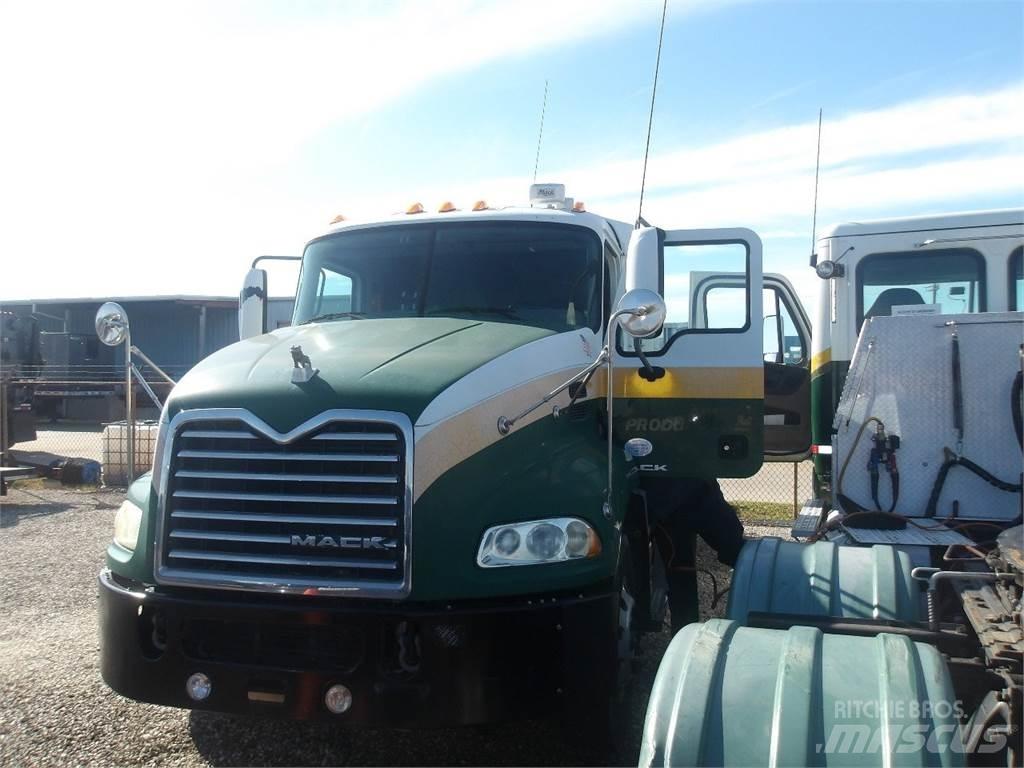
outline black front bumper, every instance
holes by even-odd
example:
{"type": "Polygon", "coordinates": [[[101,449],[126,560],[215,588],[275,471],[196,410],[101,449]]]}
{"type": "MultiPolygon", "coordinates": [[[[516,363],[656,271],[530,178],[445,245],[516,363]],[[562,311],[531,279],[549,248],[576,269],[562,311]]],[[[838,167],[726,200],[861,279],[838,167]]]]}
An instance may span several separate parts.
{"type": "Polygon", "coordinates": [[[577,714],[610,696],[616,664],[614,641],[618,604],[610,590],[591,595],[522,598],[501,602],[424,606],[397,604],[368,608],[353,601],[212,593],[163,593],[126,583],[105,570],[100,575],[101,676],[112,689],[135,700],[171,706],[233,713],[399,727],[434,727],[541,717],[555,713],[577,714]],[[340,682],[353,692],[352,708],[343,715],[332,715],[323,704],[326,689],[340,682]],[[199,671],[212,680],[212,693],[205,701],[195,702],[186,693],[186,678],[199,671]]]}

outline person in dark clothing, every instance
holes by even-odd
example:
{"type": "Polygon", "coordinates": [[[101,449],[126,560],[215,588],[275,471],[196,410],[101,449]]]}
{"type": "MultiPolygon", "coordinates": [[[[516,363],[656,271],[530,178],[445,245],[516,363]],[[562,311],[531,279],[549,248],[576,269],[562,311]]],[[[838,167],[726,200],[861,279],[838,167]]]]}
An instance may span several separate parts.
{"type": "Polygon", "coordinates": [[[700,620],[695,554],[696,536],[700,536],[716,553],[720,562],[731,567],[735,565],[744,542],[743,526],[734,508],[725,500],[717,480],[700,478],[650,479],[644,485],[654,524],[667,535],[660,540],[662,554],[665,561],[673,635],[686,625],[700,620]]]}

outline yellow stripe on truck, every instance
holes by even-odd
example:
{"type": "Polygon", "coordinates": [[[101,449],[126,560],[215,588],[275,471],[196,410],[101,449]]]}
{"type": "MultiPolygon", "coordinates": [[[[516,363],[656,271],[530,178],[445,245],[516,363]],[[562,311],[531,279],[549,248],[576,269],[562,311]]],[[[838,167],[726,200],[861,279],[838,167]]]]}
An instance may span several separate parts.
{"type": "Polygon", "coordinates": [[[652,382],[642,379],[634,366],[627,369],[619,367],[614,370],[615,397],[642,398],[677,398],[730,399],[764,399],[764,376],[762,367],[685,367],[665,368],[665,376],[652,382]]]}
{"type": "Polygon", "coordinates": [[[831,348],[826,348],[826,349],[812,356],[810,367],[811,375],[814,376],[823,368],[831,362],[831,348]]]}

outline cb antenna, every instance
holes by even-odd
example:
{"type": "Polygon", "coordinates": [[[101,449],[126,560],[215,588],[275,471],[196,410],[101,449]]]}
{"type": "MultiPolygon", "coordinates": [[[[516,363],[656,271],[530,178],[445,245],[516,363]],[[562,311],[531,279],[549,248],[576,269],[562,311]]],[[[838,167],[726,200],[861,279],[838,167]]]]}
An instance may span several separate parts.
{"type": "Polygon", "coordinates": [[[811,249],[812,259],[815,251],[816,239],[816,219],[820,164],[820,154],[822,123],[822,108],[820,107],[819,112],[816,159],[814,190],[814,197],[812,217],[812,230],[811,249]]]}
{"type": "Polygon", "coordinates": [[[655,101],[664,31],[668,0],[664,0],[657,52],[648,127],[643,166],[639,204],[636,228],[640,227],[643,221],[642,210],[649,151],[653,120],[655,101]]]}
{"type": "Polygon", "coordinates": [[[545,79],[541,116],[535,160],[535,164],[533,176],[533,182],[536,183],[543,132],[545,114],[548,89],[548,80],[545,79]]]}

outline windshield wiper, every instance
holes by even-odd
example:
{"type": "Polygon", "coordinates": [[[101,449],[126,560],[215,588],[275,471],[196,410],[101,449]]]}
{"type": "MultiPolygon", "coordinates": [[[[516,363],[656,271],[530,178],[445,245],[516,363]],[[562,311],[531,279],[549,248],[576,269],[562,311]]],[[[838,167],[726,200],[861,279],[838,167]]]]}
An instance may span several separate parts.
{"type": "Polygon", "coordinates": [[[496,314],[514,320],[525,320],[520,316],[511,307],[465,306],[458,306],[456,307],[449,307],[427,311],[423,315],[440,315],[453,313],[460,314],[496,314]]]}
{"type": "Polygon", "coordinates": [[[348,318],[349,319],[363,319],[366,317],[365,313],[355,312],[336,312],[315,316],[301,324],[307,324],[320,321],[325,321],[348,318]]]}

